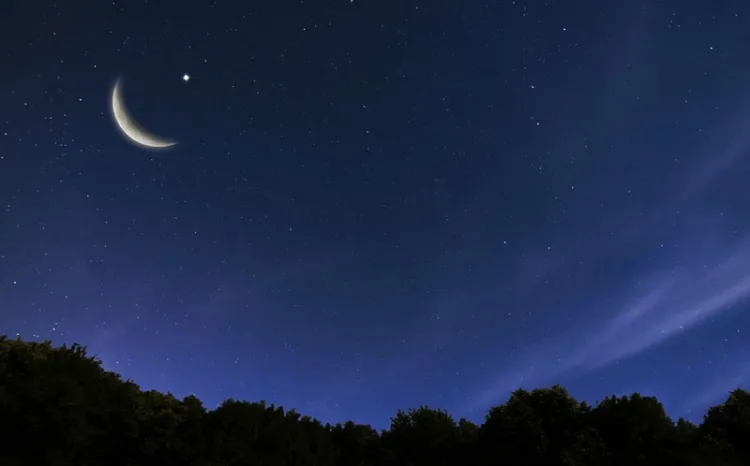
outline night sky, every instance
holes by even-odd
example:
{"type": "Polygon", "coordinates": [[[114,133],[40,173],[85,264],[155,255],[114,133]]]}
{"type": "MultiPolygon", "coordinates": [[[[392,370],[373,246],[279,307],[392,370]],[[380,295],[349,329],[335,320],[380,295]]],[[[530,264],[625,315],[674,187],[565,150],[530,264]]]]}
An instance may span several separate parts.
{"type": "Polygon", "coordinates": [[[79,0],[73,3],[11,0],[4,3],[0,31],[0,334],[83,344],[109,368],[149,389],[198,395],[211,409],[225,398],[269,401],[333,423],[350,419],[384,428],[396,410],[425,404],[476,420],[515,389],[563,384],[577,398],[593,402],[608,395],[638,392],[659,397],[671,415],[698,420],[708,405],[721,401],[729,390],[750,382],[750,1],[510,1],[280,0],[272,2],[79,0]],[[146,131],[180,142],[168,151],[148,151],[128,141],[111,116],[110,93],[118,77],[127,109],[146,131]]]}

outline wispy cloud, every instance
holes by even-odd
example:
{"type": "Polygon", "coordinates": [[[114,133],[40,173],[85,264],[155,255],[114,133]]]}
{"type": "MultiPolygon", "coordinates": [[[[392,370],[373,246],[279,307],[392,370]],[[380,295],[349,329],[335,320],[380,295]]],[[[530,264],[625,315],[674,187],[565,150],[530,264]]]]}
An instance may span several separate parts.
{"type": "MultiPolygon", "coordinates": [[[[750,299],[750,237],[744,237],[724,231],[723,226],[708,220],[721,217],[703,205],[702,198],[730,169],[750,152],[750,137],[732,138],[722,149],[708,151],[712,156],[676,177],[670,197],[643,214],[643,224],[635,228],[631,225],[623,225],[632,232],[626,238],[602,239],[599,244],[588,244],[571,252],[571,263],[576,263],[579,255],[582,259],[603,261],[623,256],[623,251],[613,255],[612,249],[627,247],[638,253],[639,246],[653,240],[654,232],[666,233],[681,247],[664,252],[663,256],[650,262],[609,292],[609,296],[618,296],[603,302],[586,301],[573,304],[577,308],[573,315],[596,316],[589,322],[574,322],[559,335],[547,340],[532,343],[504,367],[499,368],[497,377],[472,399],[470,409],[480,409],[497,402],[510,391],[520,386],[536,386],[559,380],[560,376],[588,373],[653,349],[670,339],[685,334],[705,322],[713,320],[736,309],[741,302],[750,299]],[[665,212],[676,212],[692,219],[688,228],[665,230],[665,212]],[[707,221],[695,222],[696,217],[707,221]]],[[[700,405],[702,400],[715,399],[717,394],[747,375],[725,379],[715,387],[706,387],[687,408],[700,405]]],[[[739,371],[747,374],[750,367],[739,371]]]]}
{"type": "Polygon", "coordinates": [[[679,407],[680,412],[689,413],[699,409],[704,409],[709,406],[726,400],[729,392],[737,388],[742,386],[750,380],[750,361],[735,366],[730,370],[720,375],[716,380],[687,398],[683,402],[679,407]]]}
{"type": "MultiPolygon", "coordinates": [[[[499,401],[498,397],[519,386],[536,385],[547,383],[564,374],[586,372],[601,368],[649,350],[678,335],[684,334],[707,320],[732,311],[740,301],[750,299],[750,242],[745,242],[718,260],[675,270],[667,269],[659,274],[650,273],[650,282],[641,281],[641,287],[621,300],[612,316],[601,323],[585,328],[574,328],[552,341],[537,342],[522,352],[513,367],[506,367],[487,390],[475,397],[473,409],[499,401]]],[[[606,310],[604,303],[591,305],[606,310]]]]}
{"type": "Polygon", "coordinates": [[[744,244],[717,263],[693,266],[678,272],[667,272],[664,277],[654,281],[644,295],[636,295],[624,303],[612,319],[595,333],[589,341],[574,351],[564,369],[592,369],[604,366],[616,360],[632,356],[655,346],[679,333],[684,332],[710,318],[732,309],[734,305],[750,296],[750,244],[744,244]]]}

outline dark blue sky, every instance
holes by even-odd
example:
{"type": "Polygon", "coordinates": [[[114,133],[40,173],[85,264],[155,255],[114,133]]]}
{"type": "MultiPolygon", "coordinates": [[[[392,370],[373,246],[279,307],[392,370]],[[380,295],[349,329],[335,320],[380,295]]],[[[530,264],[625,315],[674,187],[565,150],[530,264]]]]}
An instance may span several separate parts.
{"type": "Polygon", "coordinates": [[[329,422],[351,419],[384,428],[394,410],[426,404],[477,420],[512,389],[562,383],[578,398],[594,401],[610,394],[637,391],[659,397],[672,415],[696,418],[733,388],[750,382],[750,238],[747,202],[750,191],[750,3],[737,1],[434,2],[349,0],[252,2],[218,1],[77,1],[75,6],[43,0],[6,4],[0,27],[0,333],[86,344],[110,368],[148,388],[200,396],[210,408],[226,397],[275,402],[329,422]],[[172,150],[151,153],[129,142],[116,128],[109,107],[111,86],[120,77],[130,115],[150,132],[180,141],[172,150]]]}

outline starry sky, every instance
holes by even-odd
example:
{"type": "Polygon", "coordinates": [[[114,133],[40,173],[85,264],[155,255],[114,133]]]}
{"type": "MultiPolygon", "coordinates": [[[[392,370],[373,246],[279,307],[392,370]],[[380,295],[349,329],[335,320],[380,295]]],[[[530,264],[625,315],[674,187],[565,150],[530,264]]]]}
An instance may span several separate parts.
{"type": "Polygon", "coordinates": [[[85,345],[111,369],[149,389],[197,395],[210,407],[229,397],[277,403],[328,422],[352,420],[384,428],[395,410],[427,404],[477,421],[513,389],[563,384],[575,397],[589,401],[635,391],[659,397],[671,415],[697,419],[732,388],[750,385],[750,221],[747,208],[750,189],[750,3],[737,1],[552,1],[281,0],[273,2],[79,0],[74,8],[59,2],[10,0],[0,24],[0,333],[85,345]],[[180,141],[170,151],[148,151],[128,141],[114,124],[109,95],[118,77],[130,116],[151,133],[180,141]]]}

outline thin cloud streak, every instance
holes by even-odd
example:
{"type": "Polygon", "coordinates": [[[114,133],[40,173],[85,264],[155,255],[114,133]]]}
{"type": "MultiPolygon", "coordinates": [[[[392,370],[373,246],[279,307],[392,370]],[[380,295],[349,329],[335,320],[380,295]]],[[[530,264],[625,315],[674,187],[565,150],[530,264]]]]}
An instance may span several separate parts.
{"type": "Polygon", "coordinates": [[[534,386],[552,382],[561,376],[572,373],[587,373],[650,350],[672,338],[685,333],[706,321],[733,310],[735,305],[750,298],[750,241],[722,259],[709,266],[697,265],[677,271],[665,270],[662,274],[652,278],[645,291],[633,293],[622,302],[614,316],[593,328],[572,330],[559,338],[530,346],[520,355],[516,369],[510,368],[497,378],[490,388],[472,399],[471,410],[497,402],[499,397],[520,386],[534,386]]]}
{"type": "Polygon", "coordinates": [[[726,400],[729,392],[742,386],[750,380],[750,361],[737,366],[734,370],[729,373],[722,376],[717,380],[693,395],[687,398],[680,408],[680,412],[690,412],[707,407],[726,400]]]}
{"type": "MultiPolygon", "coordinates": [[[[624,297],[612,303],[586,303],[581,310],[590,310],[578,315],[601,316],[599,309],[612,316],[585,328],[569,328],[562,336],[531,345],[485,389],[472,398],[468,408],[472,410],[480,409],[497,402],[510,391],[521,386],[536,386],[554,381],[564,375],[587,373],[652,349],[672,338],[685,333],[705,322],[729,312],[738,304],[750,298],[750,237],[740,241],[711,241],[713,232],[702,227],[684,232],[676,238],[682,247],[658,267],[643,270],[626,283],[640,283],[638,291],[628,291],[624,285],[618,294],[624,297]]],[[[695,209],[696,201],[703,195],[734,165],[750,152],[750,136],[731,137],[722,149],[705,152],[711,155],[680,176],[674,191],[676,197],[656,205],[645,217],[646,224],[636,227],[631,224],[632,234],[627,241],[632,245],[644,244],[653,228],[657,228],[665,212],[679,210],[699,216],[695,209]]],[[[606,242],[598,248],[578,251],[583,255],[590,254],[594,257],[606,257],[608,248],[616,245],[606,242]]]]}
{"type": "Polygon", "coordinates": [[[678,279],[655,282],[645,298],[638,296],[622,307],[620,312],[603,328],[597,331],[593,339],[574,353],[568,363],[564,366],[565,370],[580,368],[587,370],[597,369],[620,359],[631,357],[656,346],[678,334],[685,332],[708,319],[731,310],[734,305],[750,297],[750,246],[744,245],[741,250],[732,254],[726,261],[737,260],[746,264],[743,268],[734,267],[712,272],[699,265],[681,273],[678,279]]]}

